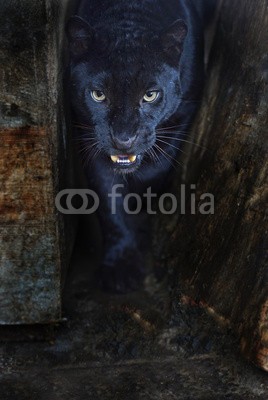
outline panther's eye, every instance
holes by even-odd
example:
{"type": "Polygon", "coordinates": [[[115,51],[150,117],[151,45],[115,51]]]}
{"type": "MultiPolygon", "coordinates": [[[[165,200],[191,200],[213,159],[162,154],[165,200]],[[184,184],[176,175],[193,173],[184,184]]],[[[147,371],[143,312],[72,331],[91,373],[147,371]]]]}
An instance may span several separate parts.
{"type": "Polygon", "coordinates": [[[147,91],[144,96],[143,99],[144,102],[151,103],[155,101],[156,101],[159,96],[159,92],[157,91],[147,91]]]}
{"type": "Polygon", "coordinates": [[[93,90],[92,92],[91,90],[91,95],[94,101],[98,102],[102,102],[106,100],[106,98],[105,94],[101,91],[97,90],[93,90]]]}

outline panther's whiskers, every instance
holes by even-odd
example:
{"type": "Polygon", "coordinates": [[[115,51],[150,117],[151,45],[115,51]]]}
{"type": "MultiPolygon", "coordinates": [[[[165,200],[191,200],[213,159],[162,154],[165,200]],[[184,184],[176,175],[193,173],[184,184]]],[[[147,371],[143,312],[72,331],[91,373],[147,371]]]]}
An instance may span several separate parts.
{"type": "MultiPolygon", "coordinates": [[[[172,137],[164,135],[157,135],[157,138],[164,139],[166,139],[175,140],[175,141],[187,143],[201,148],[205,150],[208,150],[208,148],[198,144],[198,143],[191,141],[185,139],[172,137]]],[[[166,143],[169,145],[171,145],[168,142],[166,143]]]]}
{"type": "Polygon", "coordinates": [[[176,169],[176,168],[173,163],[174,162],[180,166],[182,166],[182,164],[174,158],[171,156],[166,152],[158,145],[157,144],[156,142],[154,145],[156,148],[172,166],[172,167],[176,169]]]}
{"type": "Polygon", "coordinates": [[[156,139],[160,142],[166,144],[171,147],[176,149],[177,150],[178,150],[182,153],[187,155],[187,153],[185,152],[180,148],[176,146],[169,143],[168,142],[161,139],[156,139]]]}

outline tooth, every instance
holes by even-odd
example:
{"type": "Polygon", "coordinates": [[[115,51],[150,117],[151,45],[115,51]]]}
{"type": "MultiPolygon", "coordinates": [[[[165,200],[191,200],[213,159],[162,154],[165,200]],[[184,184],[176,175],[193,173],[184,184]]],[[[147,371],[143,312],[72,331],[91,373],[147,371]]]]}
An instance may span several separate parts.
{"type": "Polygon", "coordinates": [[[136,155],[132,155],[128,157],[128,160],[133,163],[134,162],[136,161],[137,156],[136,155]]]}
{"type": "Polygon", "coordinates": [[[119,157],[117,156],[115,156],[111,155],[111,160],[115,163],[119,161],[119,157]]]}

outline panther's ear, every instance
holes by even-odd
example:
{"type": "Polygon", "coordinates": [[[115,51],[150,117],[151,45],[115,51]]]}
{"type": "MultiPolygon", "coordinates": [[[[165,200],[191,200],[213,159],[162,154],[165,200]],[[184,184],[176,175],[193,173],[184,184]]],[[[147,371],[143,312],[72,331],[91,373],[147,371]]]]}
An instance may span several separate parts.
{"type": "Polygon", "coordinates": [[[165,53],[170,57],[175,60],[176,59],[178,60],[180,55],[181,55],[183,47],[183,44],[188,32],[188,28],[186,24],[183,20],[179,19],[178,19],[171,25],[170,25],[168,29],[161,33],[161,41],[162,47],[165,53]]]}
{"type": "Polygon", "coordinates": [[[72,55],[76,56],[80,56],[87,52],[89,48],[94,35],[94,31],[87,22],[78,16],[73,16],[68,22],[66,26],[66,31],[69,42],[70,52],[71,50],[72,55]]]}

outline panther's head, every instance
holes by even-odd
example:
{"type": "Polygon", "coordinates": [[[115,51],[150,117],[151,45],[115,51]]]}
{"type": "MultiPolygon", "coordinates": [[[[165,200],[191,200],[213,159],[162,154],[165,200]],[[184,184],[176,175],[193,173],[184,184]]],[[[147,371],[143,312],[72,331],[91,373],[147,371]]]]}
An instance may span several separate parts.
{"type": "Polygon", "coordinates": [[[83,135],[89,149],[96,150],[107,158],[116,171],[125,172],[131,172],[138,168],[146,154],[156,151],[154,147],[156,140],[156,129],[173,115],[180,105],[182,95],[180,86],[179,65],[184,40],[187,34],[187,25],[181,20],[175,21],[169,28],[162,32],[137,32],[131,33],[115,30],[100,30],[91,28],[86,21],[76,16],[69,21],[67,29],[70,51],[70,77],[69,81],[70,97],[76,121],[83,130],[83,135]]]}

